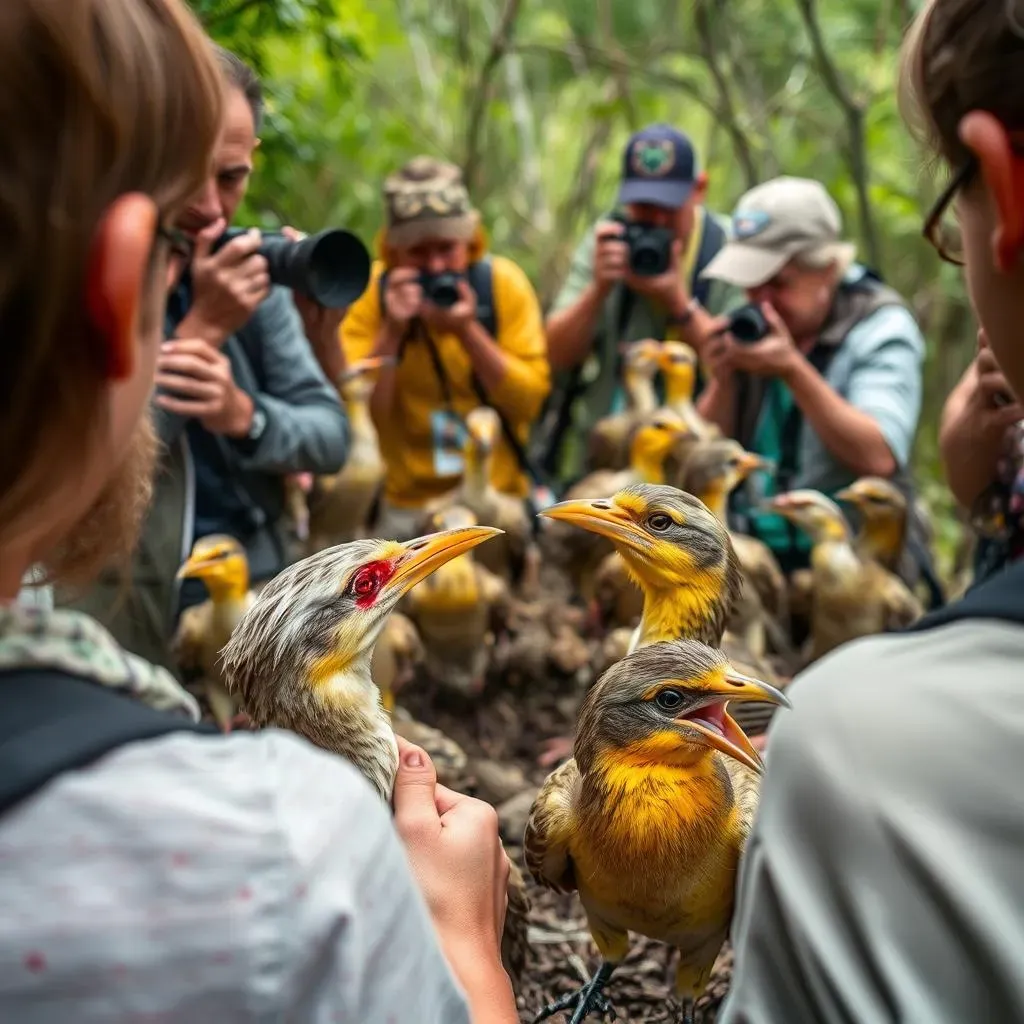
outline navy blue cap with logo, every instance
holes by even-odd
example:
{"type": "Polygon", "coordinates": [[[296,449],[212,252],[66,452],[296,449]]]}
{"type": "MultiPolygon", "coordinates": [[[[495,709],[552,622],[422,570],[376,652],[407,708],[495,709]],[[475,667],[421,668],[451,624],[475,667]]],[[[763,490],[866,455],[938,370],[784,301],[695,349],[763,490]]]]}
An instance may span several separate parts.
{"type": "Polygon", "coordinates": [[[618,198],[620,204],[647,204],[673,209],[681,207],[688,201],[694,189],[697,174],[696,157],[692,143],[686,135],[667,125],[658,124],[644,128],[631,137],[624,153],[622,177],[618,198]]]}

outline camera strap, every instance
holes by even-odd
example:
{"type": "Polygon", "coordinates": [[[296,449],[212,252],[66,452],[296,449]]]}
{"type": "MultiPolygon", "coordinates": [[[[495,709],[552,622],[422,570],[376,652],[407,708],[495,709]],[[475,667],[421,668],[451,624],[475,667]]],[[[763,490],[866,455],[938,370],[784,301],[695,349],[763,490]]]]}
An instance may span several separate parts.
{"type": "MultiPolygon", "coordinates": [[[[480,403],[489,407],[497,414],[504,438],[511,449],[522,472],[527,475],[536,488],[550,489],[542,474],[534,466],[503,412],[492,403],[475,371],[471,370],[471,384],[480,403]]],[[[399,351],[400,362],[407,341],[418,336],[426,345],[441,391],[445,409],[453,418],[463,420],[454,410],[452,386],[436,344],[426,324],[418,319],[413,322],[402,341],[399,351]]],[[[531,497],[525,500],[531,515],[531,526],[535,533],[539,528],[539,522],[536,517],[537,508],[531,497]]]]}

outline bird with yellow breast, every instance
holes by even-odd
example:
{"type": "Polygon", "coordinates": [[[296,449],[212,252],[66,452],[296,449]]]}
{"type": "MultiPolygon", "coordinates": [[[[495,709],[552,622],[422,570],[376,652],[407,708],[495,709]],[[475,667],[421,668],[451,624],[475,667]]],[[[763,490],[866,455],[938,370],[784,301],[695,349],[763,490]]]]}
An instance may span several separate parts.
{"type": "Polygon", "coordinates": [[[222,731],[229,731],[238,709],[236,702],[225,686],[218,658],[221,650],[254,599],[250,586],[248,558],[241,543],[231,536],[218,534],[203,537],[196,541],[188,558],[177,573],[178,579],[201,579],[209,594],[208,599],[184,610],[171,643],[172,656],[184,671],[197,670],[201,675],[201,684],[213,718],[222,731]]]}
{"type": "MultiPolygon", "coordinates": [[[[439,532],[403,543],[377,539],[356,541],[328,548],[286,568],[265,586],[235,629],[223,652],[224,679],[229,689],[240,697],[255,726],[276,726],[294,731],[322,748],[340,754],[358,768],[389,805],[398,766],[398,750],[392,724],[370,672],[375,643],[398,601],[439,567],[501,532],[491,527],[475,526],[439,532]]],[[[513,869],[509,881],[509,906],[502,946],[504,963],[514,983],[526,959],[528,902],[521,874],[513,869]]]]}
{"type": "Polygon", "coordinates": [[[775,687],[735,672],[723,653],[692,639],[646,645],[609,669],[585,696],[578,719],[573,756],[550,775],[533,803],[525,835],[525,860],[537,883],[559,892],[578,892],[594,940],[604,960],[599,969],[581,989],[542,1009],[535,1022],[571,1008],[571,1024],[577,1024],[594,1011],[609,1012],[611,1007],[602,990],[628,951],[630,931],[664,942],[680,951],[675,984],[691,1020],[694,1003],[706,986],[732,919],[739,859],[756,810],[761,759],[727,710],[730,701],[789,702],[775,687]]]}
{"type": "MultiPolygon", "coordinates": [[[[726,625],[743,589],[743,576],[727,526],[693,495],[665,485],[638,484],[620,491],[609,499],[559,502],[540,513],[609,538],[627,570],[643,594],[643,611],[630,648],[634,650],[658,642],[690,637],[723,649],[734,665],[754,673],[751,663],[756,661],[740,640],[726,633],[726,625]]],[[[771,709],[763,703],[752,703],[741,708],[744,727],[763,732],[771,709]]]]}

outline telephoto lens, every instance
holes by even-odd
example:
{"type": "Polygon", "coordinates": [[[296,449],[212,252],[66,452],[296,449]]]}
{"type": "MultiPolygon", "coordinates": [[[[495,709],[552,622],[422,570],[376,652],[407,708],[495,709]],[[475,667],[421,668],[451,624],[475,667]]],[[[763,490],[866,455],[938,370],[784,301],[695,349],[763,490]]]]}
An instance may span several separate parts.
{"type": "Polygon", "coordinates": [[[458,302],[460,297],[459,283],[461,278],[457,273],[445,271],[438,274],[421,273],[419,280],[424,296],[435,305],[442,308],[450,308],[458,302]]]}
{"type": "Polygon", "coordinates": [[[763,339],[770,331],[769,325],[763,313],[757,305],[751,304],[740,307],[730,314],[728,329],[735,339],[742,344],[753,344],[763,339]]]}
{"type": "MultiPolygon", "coordinates": [[[[358,237],[344,229],[327,229],[295,242],[279,233],[263,233],[259,253],[267,260],[270,279],[273,284],[288,287],[313,299],[324,307],[339,309],[349,306],[365,291],[370,279],[371,261],[369,252],[358,237]]],[[[235,228],[225,232],[213,247],[214,252],[249,229],[235,228]]]]}

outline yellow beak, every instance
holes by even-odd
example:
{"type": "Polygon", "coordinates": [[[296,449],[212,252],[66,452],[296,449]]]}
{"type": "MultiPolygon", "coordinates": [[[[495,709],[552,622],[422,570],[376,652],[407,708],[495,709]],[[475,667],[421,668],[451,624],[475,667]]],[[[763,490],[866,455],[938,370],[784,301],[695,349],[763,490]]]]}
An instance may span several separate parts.
{"type": "MultiPolygon", "coordinates": [[[[696,710],[691,707],[685,717],[675,720],[699,731],[709,745],[759,774],[763,772],[763,761],[743,731],[731,716],[725,713],[722,719],[721,731],[693,716],[696,710]]],[[[708,700],[704,706],[721,701],[751,701],[764,702],[791,708],[791,703],[784,693],[775,687],[762,681],[741,674],[730,668],[725,672],[720,681],[716,680],[707,688],[708,700]]]]}
{"type": "Polygon", "coordinates": [[[203,578],[207,570],[218,564],[212,560],[190,557],[180,568],[176,574],[176,579],[180,580],[188,578],[203,578]]]}
{"type": "Polygon", "coordinates": [[[442,565],[477,546],[488,539],[505,532],[497,528],[484,526],[474,526],[448,530],[420,537],[400,545],[403,550],[399,557],[396,570],[381,590],[382,595],[397,597],[402,596],[442,565]]]}
{"type": "Polygon", "coordinates": [[[774,463],[770,460],[751,452],[745,452],[738,460],[738,469],[745,475],[758,470],[769,470],[774,467],[774,463]]]}
{"type": "Polygon", "coordinates": [[[852,485],[835,493],[834,497],[836,500],[849,503],[859,507],[862,498],[853,485],[852,485]]]}
{"type": "Polygon", "coordinates": [[[614,543],[621,543],[637,551],[648,554],[654,550],[655,542],[642,528],[638,526],[632,517],[617,505],[614,499],[596,499],[592,500],[570,500],[557,503],[538,512],[542,516],[569,523],[610,539],[614,543]]]}

